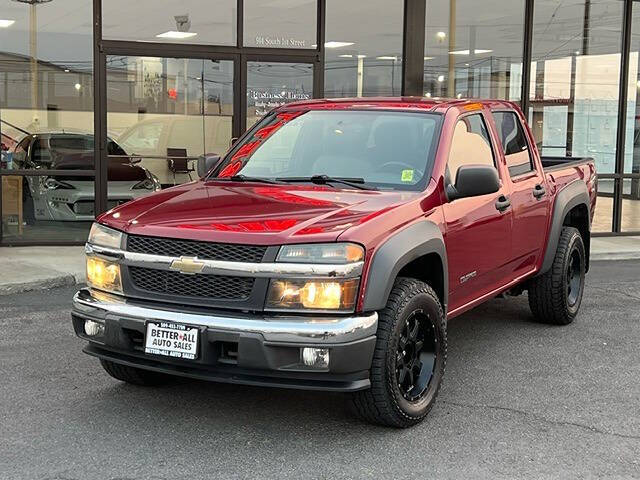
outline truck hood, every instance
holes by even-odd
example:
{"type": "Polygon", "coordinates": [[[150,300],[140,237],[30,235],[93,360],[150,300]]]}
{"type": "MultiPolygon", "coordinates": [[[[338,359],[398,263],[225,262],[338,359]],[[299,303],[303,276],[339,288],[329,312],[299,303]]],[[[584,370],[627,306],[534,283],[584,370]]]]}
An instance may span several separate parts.
{"type": "Polygon", "coordinates": [[[131,234],[234,243],[269,245],[288,243],[335,241],[339,235],[352,226],[360,225],[416,197],[416,192],[388,192],[344,189],[306,184],[284,185],[211,181],[211,182],[196,181],[161,191],[130,202],[106,213],[99,218],[99,222],[131,234]]]}

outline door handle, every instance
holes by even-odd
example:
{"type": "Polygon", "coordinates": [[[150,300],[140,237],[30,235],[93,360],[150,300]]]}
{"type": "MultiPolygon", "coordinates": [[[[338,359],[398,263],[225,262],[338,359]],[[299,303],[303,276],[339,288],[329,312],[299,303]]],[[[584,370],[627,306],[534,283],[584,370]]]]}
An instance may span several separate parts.
{"type": "Polygon", "coordinates": [[[545,189],[542,185],[538,184],[534,187],[533,193],[534,197],[539,198],[545,195],[546,194],[546,190],[545,189]]]}
{"type": "Polygon", "coordinates": [[[495,206],[497,210],[501,212],[505,210],[511,206],[511,202],[509,198],[504,195],[500,195],[502,196],[499,196],[495,203],[495,206]]]}

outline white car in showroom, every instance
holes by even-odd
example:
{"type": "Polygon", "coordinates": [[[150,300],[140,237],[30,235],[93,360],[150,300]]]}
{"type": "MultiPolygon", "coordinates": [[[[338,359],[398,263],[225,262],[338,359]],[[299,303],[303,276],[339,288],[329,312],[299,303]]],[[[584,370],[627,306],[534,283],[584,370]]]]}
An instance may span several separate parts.
{"type": "MultiPolygon", "coordinates": [[[[95,196],[93,175],[83,176],[72,175],[75,170],[94,170],[94,138],[92,134],[62,132],[32,133],[21,139],[13,153],[13,169],[36,170],[56,170],[55,175],[23,176],[23,197],[24,219],[29,226],[41,220],[60,221],[91,221],[94,217],[94,206],[95,196]]],[[[108,208],[112,208],[123,203],[160,189],[160,184],[157,178],[146,169],[136,164],[140,160],[130,156],[117,144],[109,138],[107,146],[108,154],[119,157],[109,158],[108,173],[108,208]]]]}

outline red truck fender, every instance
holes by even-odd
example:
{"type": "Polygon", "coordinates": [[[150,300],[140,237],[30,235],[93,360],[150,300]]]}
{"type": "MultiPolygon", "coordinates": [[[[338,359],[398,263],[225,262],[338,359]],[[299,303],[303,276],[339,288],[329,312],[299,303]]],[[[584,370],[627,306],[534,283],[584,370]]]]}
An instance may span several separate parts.
{"type": "Polygon", "coordinates": [[[436,224],[428,220],[424,220],[407,227],[389,237],[374,253],[367,277],[363,307],[364,311],[377,311],[385,307],[392,288],[397,277],[414,265],[417,269],[411,269],[414,277],[429,283],[439,297],[446,316],[448,297],[448,269],[446,249],[442,233],[436,224]]]}
{"type": "Polygon", "coordinates": [[[589,261],[591,220],[590,203],[590,199],[586,185],[584,181],[577,179],[564,187],[556,194],[549,229],[548,240],[541,268],[537,275],[545,274],[552,266],[560,235],[563,226],[572,226],[578,229],[582,236],[585,247],[586,259],[586,268],[588,271],[589,261]]]}

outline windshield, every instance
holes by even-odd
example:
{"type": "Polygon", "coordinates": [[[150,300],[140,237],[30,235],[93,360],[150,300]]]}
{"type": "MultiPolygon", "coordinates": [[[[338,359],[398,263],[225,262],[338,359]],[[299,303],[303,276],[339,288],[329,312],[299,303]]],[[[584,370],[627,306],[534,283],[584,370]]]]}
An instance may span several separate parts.
{"type": "Polygon", "coordinates": [[[241,176],[285,180],[290,178],[320,175],[337,178],[363,179],[366,183],[381,189],[414,190],[424,187],[430,169],[437,141],[441,115],[435,114],[386,111],[310,111],[302,112],[287,112],[270,115],[254,128],[252,134],[232,150],[218,170],[218,177],[241,176]]]}

